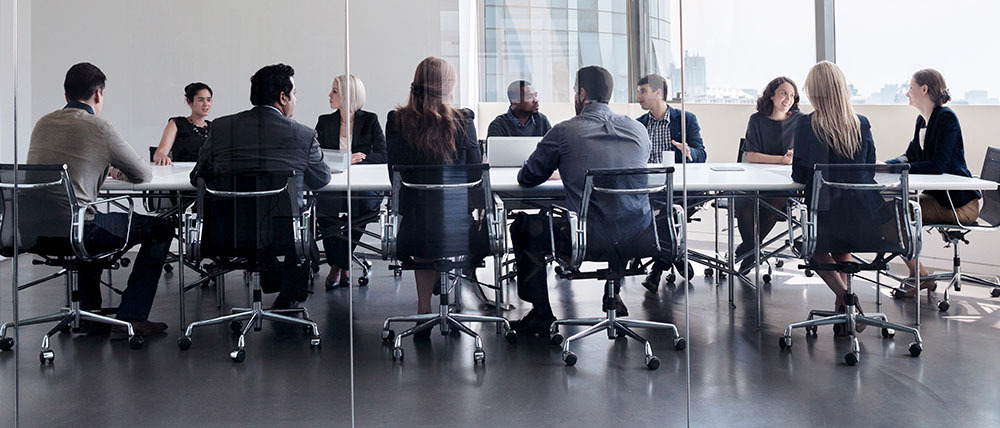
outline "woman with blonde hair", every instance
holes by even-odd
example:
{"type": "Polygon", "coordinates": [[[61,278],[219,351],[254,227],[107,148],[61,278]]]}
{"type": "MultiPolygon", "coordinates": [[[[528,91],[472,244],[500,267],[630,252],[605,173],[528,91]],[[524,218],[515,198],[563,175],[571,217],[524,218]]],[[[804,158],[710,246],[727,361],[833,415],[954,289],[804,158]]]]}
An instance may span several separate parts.
{"type": "MultiPolygon", "coordinates": [[[[451,107],[453,92],[457,82],[457,76],[453,67],[441,58],[427,57],[417,66],[411,86],[407,104],[388,113],[386,125],[388,152],[388,168],[391,175],[393,165],[479,164],[483,161],[473,121],[474,115],[471,110],[451,107]]],[[[415,270],[418,301],[418,313],[431,313],[431,299],[437,275],[433,270],[415,270]]],[[[400,225],[398,243],[400,250],[406,247],[405,253],[417,256],[428,246],[441,245],[428,236],[403,236],[404,228],[400,225]]],[[[400,206],[413,206],[430,203],[428,201],[401,201],[400,206]]],[[[431,330],[425,330],[417,335],[427,337],[431,330]]]]}
{"type": "MultiPolygon", "coordinates": [[[[850,103],[850,93],[845,76],[833,62],[822,61],[812,67],[806,78],[804,89],[815,111],[800,119],[795,129],[792,178],[795,182],[805,184],[807,204],[811,201],[811,189],[813,182],[814,164],[875,164],[875,148],[868,119],[855,113],[850,103]]],[[[836,295],[835,308],[841,310],[847,289],[846,274],[830,271],[816,271],[836,295]]],[[[851,261],[851,253],[815,253],[812,259],[821,264],[851,261]]],[[[825,239],[822,233],[818,240],[825,239]]]]}
{"type": "MultiPolygon", "coordinates": [[[[366,91],[363,82],[355,76],[340,75],[334,79],[329,97],[329,103],[334,112],[320,116],[316,128],[318,139],[322,148],[351,152],[351,164],[382,164],[386,162],[386,149],[385,138],[376,113],[362,110],[366,100],[366,91]]],[[[326,257],[330,270],[325,282],[327,290],[340,286],[349,286],[350,255],[356,246],[352,239],[349,252],[345,242],[334,235],[347,236],[346,220],[336,220],[347,211],[346,195],[342,194],[322,194],[318,200],[318,222],[322,232],[328,237],[323,240],[326,257]]],[[[352,220],[362,217],[377,207],[377,200],[362,192],[355,192],[357,196],[369,196],[352,199],[352,220]]]]}

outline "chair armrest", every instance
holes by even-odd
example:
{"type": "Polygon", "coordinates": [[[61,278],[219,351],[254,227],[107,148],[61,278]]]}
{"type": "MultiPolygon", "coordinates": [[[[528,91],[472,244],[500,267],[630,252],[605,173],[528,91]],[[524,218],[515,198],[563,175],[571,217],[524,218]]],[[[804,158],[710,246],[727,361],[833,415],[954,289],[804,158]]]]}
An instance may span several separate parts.
{"type": "Polygon", "coordinates": [[[549,219],[549,225],[551,250],[555,260],[561,264],[565,264],[574,269],[578,268],[582,264],[586,251],[586,226],[576,213],[558,205],[552,205],[548,215],[549,219]],[[565,219],[569,226],[570,250],[569,260],[564,260],[560,258],[560,254],[556,251],[555,230],[555,219],[557,216],[565,219]]]}
{"type": "Polygon", "coordinates": [[[499,195],[495,194],[493,196],[494,209],[493,218],[490,230],[492,249],[494,255],[502,256],[507,253],[507,217],[503,202],[499,195]]]}
{"type": "Polygon", "coordinates": [[[185,256],[191,263],[199,263],[202,259],[200,252],[201,248],[202,228],[202,220],[201,215],[195,213],[189,209],[183,215],[184,223],[184,229],[182,232],[185,237],[185,256]]]}
{"type": "Polygon", "coordinates": [[[682,206],[676,204],[672,204],[673,224],[673,229],[671,232],[675,235],[671,238],[674,246],[672,253],[675,258],[683,258],[683,253],[686,243],[686,214],[682,206]]]}
{"type": "Polygon", "coordinates": [[[129,241],[131,230],[131,225],[134,213],[134,203],[130,196],[121,196],[113,198],[100,199],[87,203],[78,204],[78,208],[73,213],[71,221],[71,227],[70,240],[71,246],[78,259],[85,261],[92,261],[119,255],[125,252],[129,247],[129,241]],[[95,255],[91,255],[87,252],[84,240],[85,225],[85,221],[88,208],[97,205],[111,203],[122,208],[127,210],[128,219],[125,238],[122,246],[113,250],[95,255]],[[118,202],[123,200],[127,201],[127,207],[118,202]]]}
{"type": "Polygon", "coordinates": [[[391,210],[390,205],[389,197],[384,197],[379,210],[379,221],[381,232],[382,260],[388,260],[392,255],[394,258],[396,251],[396,244],[398,225],[398,219],[395,213],[391,210]]]}
{"type": "Polygon", "coordinates": [[[808,207],[803,203],[793,198],[789,198],[789,202],[786,209],[789,244],[793,252],[801,258],[806,260],[810,260],[815,247],[815,222],[810,219],[808,207]],[[800,236],[802,243],[801,247],[794,245],[797,239],[795,233],[795,223],[793,220],[793,212],[797,209],[799,212],[800,236]]]}
{"type": "Polygon", "coordinates": [[[910,210],[912,217],[910,221],[910,225],[912,229],[911,237],[910,254],[906,255],[909,260],[920,253],[922,248],[922,214],[919,202],[909,199],[908,200],[910,210]]]}

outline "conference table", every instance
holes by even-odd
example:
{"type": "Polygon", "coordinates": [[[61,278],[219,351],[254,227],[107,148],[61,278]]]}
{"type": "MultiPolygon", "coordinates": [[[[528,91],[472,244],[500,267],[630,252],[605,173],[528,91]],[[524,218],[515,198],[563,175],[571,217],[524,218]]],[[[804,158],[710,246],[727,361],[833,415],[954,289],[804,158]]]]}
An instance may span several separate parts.
{"type": "MultiPolygon", "coordinates": [[[[791,180],[791,166],[785,165],[738,163],[699,163],[674,166],[673,184],[676,195],[683,191],[699,193],[698,198],[708,197],[728,199],[731,207],[735,198],[751,198],[756,201],[755,218],[759,217],[760,197],[773,196],[773,192],[800,193],[805,187],[791,180]]],[[[177,199],[177,206],[181,206],[181,198],[197,190],[190,182],[190,175],[195,163],[178,162],[167,166],[152,166],[153,177],[150,182],[137,184],[111,179],[105,181],[102,191],[114,194],[143,194],[154,191],[177,199]]],[[[350,167],[349,172],[333,174],[329,183],[317,191],[330,192],[361,191],[390,192],[391,186],[386,165],[357,164],[350,167]]],[[[527,188],[517,184],[518,167],[498,167],[490,169],[489,177],[492,190],[506,200],[529,200],[536,197],[550,198],[563,191],[561,180],[551,179],[535,187],[527,188]]],[[[997,187],[997,182],[948,174],[936,175],[924,175],[910,174],[908,182],[909,190],[913,193],[929,190],[991,190],[997,187]]],[[[717,268],[728,273],[730,307],[734,307],[734,281],[733,216],[729,214],[729,249],[727,261],[716,260],[717,268]]],[[[180,257],[178,275],[180,294],[181,325],[184,326],[184,311],[183,242],[179,242],[180,257]]],[[[761,324],[760,266],[757,262],[753,283],[757,297],[757,327],[761,324]]],[[[755,227],[756,257],[760,260],[759,232],[755,227]]],[[[919,304],[915,304],[916,324],[920,319],[919,304]]],[[[712,257],[700,256],[699,261],[713,261],[712,257]]],[[[876,181],[886,177],[877,174],[876,181]]],[[[179,218],[179,227],[183,227],[183,220],[179,218]]],[[[179,240],[185,239],[181,233],[179,240]]]]}

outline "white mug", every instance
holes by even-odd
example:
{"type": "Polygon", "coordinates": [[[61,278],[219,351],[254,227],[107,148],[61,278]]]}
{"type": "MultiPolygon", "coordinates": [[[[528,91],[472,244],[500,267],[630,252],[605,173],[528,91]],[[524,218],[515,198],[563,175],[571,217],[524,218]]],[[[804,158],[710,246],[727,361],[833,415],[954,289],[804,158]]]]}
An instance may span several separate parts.
{"type": "Polygon", "coordinates": [[[674,151],[666,150],[662,152],[661,162],[665,166],[673,166],[675,163],[675,158],[674,151]]]}

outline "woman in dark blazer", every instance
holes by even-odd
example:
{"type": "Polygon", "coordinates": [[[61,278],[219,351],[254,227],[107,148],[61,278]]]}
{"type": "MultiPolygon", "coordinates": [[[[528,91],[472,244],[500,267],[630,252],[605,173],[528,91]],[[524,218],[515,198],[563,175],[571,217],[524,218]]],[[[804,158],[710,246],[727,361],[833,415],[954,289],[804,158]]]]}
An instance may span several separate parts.
{"type": "MultiPolygon", "coordinates": [[[[382,164],[386,162],[386,148],[385,139],[376,113],[360,110],[366,99],[366,92],[362,81],[355,76],[342,75],[335,78],[329,96],[330,106],[335,112],[320,116],[316,128],[319,142],[322,148],[351,152],[351,164],[382,164]],[[346,122],[350,122],[351,139],[347,138],[348,127],[341,126],[346,122]]],[[[325,282],[327,290],[340,286],[350,286],[350,256],[356,246],[352,241],[349,252],[344,241],[333,237],[323,239],[324,247],[330,270],[325,282]]],[[[345,223],[347,219],[335,220],[347,211],[345,194],[323,194],[317,199],[320,229],[328,229],[345,223]]],[[[367,192],[355,192],[360,198],[352,198],[352,220],[360,218],[377,208],[378,201],[374,199],[374,195],[367,192]]],[[[338,230],[325,230],[327,236],[339,235],[346,236],[346,227],[341,226],[338,230]]]]}
{"type": "MultiPolygon", "coordinates": [[[[391,175],[393,165],[478,164],[483,162],[473,121],[474,115],[470,110],[453,108],[450,104],[457,78],[454,68],[441,58],[428,57],[418,65],[411,86],[408,104],[388,114],[386,125],[388,149],[388,170],[391,175]]],[[[418,301],[418,313],[430,313],[432,293],[437,275],[433,270],[415,270],[418,301]]],[[[399,248],[408,247],[413,256],[418,256],[420,246],[428,237],[402,236],[405,228],[400,225],[399,248]]],[[[400,206],[409,206],[427,201],[414,201],[400,206]]],[[[420,332],[428,336],[430,330],[420,332]]]]}
{"type": "MultiPolygon", "coordinates": [[[[806,185],[806,204],[810,204],[815,164],[866,164],[875,163],[875,149],[869,121],[863,116],[855,114],[850,103],[850,94],[845,77],[839,67],[827,60],[814,65],[807,76],[804,88],[814,109],[813,113],[799,119],[795,127],[792,167],[792,180],[806,185]]],[[[840,204],[832,200],[829,209],[820,215],[817,242],[817,249],[836,247],[835,241],[854,237],[858,234],[852,232],[851,218],[856,216],[847,214],[866,210],[873,211],[876,207],[859,206],[858,201],[844,201],[840,204]]],[[[816,271],[836,295],[835,306],[839,311],[844,304],[844,296],[847,290],[846,275],[831,271],[816,271]]],[[[817,251],[812,259],[821,264],[851,261],[851,253],[834,253],[817,251]]]]}
{"type": "MultiPolygon", "coordinates": [[[[911,174],[950,174],[971,177],[965,158],[964,147],[959,121],[955,113],[949,108],[944,106],[951,98],[943,77],[937,70],[926,69],[915,72],[912,77],[906,94],[909,99],[909,105],[919,111],[913,135],[905,154],[886,163],[909,162],[911,174]]],[[[977,191],[925,191],[919,198],[923,222],[927,224],[974,224],[978,218],[981,194],[977,191]]],[[[906,291],[893,293],[897,297],[913,297],[917,291],[912,285],[908,285],[906,291]]],[[[936,288],[936,283],[932,280],[920,281],[920,289],[928,289],[930,294],[936,288]]],[[[915,260],[907,260],[911,279],[915,276],[917,269],[915,260]]],[[[927,269],[920,265],[920,276],[928,275],[927,269]]]]}

